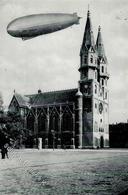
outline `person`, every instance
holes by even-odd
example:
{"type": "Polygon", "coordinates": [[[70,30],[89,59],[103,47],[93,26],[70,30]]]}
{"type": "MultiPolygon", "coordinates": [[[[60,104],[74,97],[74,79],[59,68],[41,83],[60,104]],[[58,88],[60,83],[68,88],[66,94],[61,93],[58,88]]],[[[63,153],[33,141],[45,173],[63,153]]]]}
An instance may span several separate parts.
{"type": "Polygon", "coordinates": [[[1,158],[4,159],[5,159],[5,153],[4,146],[2,146],[1,149],[1,158]]]}
{"type": "Polygon", "coordinates": [[[9,158],[8,155],[8,151],[7,147],[8,147],[6,143],[5,145],[1,147],[1,158],[4,159],[5,159],[5,155],[8,159],[9,158]]]}
{"type": "Polygon", "coordinates": [[[4,145],[5,155],[8,159],[9,158],[8,155],[8,144],[6,144],[4,145]]]}

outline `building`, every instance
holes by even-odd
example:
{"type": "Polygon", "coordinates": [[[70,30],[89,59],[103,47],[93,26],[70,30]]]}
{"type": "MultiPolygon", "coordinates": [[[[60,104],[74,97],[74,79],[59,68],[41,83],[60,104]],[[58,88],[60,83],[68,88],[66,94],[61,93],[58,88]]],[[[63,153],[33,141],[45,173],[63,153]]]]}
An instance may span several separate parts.
{"type": "Polygon", "coordinates": [[[109,127],[109,133],[110,141],[109,141],[111,149],[112,148],[128,148],[128,120],[126,123],[122,123],[110,124],[109,127]]]}
{"type": "Polygon", "coordinates": [[[98,33],[96,42],[95,44],[90,16],[90,12],[88,10],[83,40],[80,52],[80,65],[79,69],[80,75],[80,79],[78,82],[78,88],[58,91],[48,92],[43,93],[39,89],[37,94],[31,95],[27,95],[23,96],[19,94],[15,93],[10,103],[9,108],[10,111],[15,111],[20,112],[24,120],[24,126],[34,132],[35,136],[42,138],[42,147],[45,148],[52,147],[53,141],[55,141],[55,147],[60,148],[64,146],[68,148],[98,148],[109,147],[109,126],[108,117],[109,113],[108,106],[108,91],[107,82],[109,78],[108,72],[107,70],[108,66],[107,59],[105,54],[103,42],[101,34],[101,27],[98,28],[98,33]]]}

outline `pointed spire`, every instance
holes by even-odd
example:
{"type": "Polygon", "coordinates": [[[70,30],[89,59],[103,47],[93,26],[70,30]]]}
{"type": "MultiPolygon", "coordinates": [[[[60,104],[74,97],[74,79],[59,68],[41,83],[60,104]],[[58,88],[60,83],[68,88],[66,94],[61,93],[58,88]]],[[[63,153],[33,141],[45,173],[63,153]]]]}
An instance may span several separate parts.
{"type": "Polygon", "coordinates": [[[104,59],[106,62],[107,59],[105,53],[104,46],[101,33],[101,28],[99,25],[97,39],[96,43],[96,47],[98,55],[98,56],[100,59],[104,59]]]}
{"type": "Polygon", "coordinates": [[[90,47],[91,47],[95,48],[94,37],[92,29],[91,18],[90,17],[90,13],[89,8],[87,14],[87,19],[85,28],[83,41],[81,49],[81,53],[83,49],[84,51],[85,48],[90,49],[90,47]]]}

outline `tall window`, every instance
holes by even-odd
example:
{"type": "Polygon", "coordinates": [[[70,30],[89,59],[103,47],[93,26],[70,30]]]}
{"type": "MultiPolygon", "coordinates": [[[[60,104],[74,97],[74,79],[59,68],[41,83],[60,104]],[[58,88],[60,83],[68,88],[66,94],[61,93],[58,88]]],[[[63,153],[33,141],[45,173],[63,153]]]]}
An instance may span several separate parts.
{"type": "Polygon", "coordinates": [[[90,62],[93,63],[93,56],[91,54],[90,62]]]}
{"type": "Polygon", "coordinates": [[[107,99],[107,91],[105,94],[105,99],[107,99]]]}
{"type": "Polygon", "coordinates": [[[57,113],[52,113],[50,116],[50,122],[49,127],[50,125],[50,130],[55,130],[57,132],[59,129],[59,115],[58,117],[57,113]]]}
{"type": "Polygon", "coordinates": [[[97,85],[95,85],[95,94],[97,94],[97,85]]]}
{"type": "Polygon", "coordinates": [[[104,85],[104,79],[102,79],[102,85],[104,85]]]}
{"type": "Polygon", "coordinates": [[[63,123],[62,127],[63,131],[72,131],[73,129],[73,122],[72,117],[70,113],[67,112],[63,114],[63,123]]]}
{"type": "Polygon", "coordinates": [[[104,66],[102,66],[102,73],[104,73],[104,66]]]}
{"type": "Polygon", "coordinates": [[[27,129],[28,129],[34,132],[34,125],[35,119],[33,114],[31,113],[30,112],[27,118],[27,129]]]}
{"type": "Polygon", "coordinates": [[[97,71],[95,71],[95,79],[97,79],[97,71]]]}
{"type": "Polygon", "coordinates": [[[107,78],[105,81],[106,87],[107,85],[107,78]]]}
{"type": "Polygon", "coordinates": [[[46,116],[42,113],[41,113],[38,118],[38,131],[41,132],[43,131],[44,133],[46,130],[46,116]]]}

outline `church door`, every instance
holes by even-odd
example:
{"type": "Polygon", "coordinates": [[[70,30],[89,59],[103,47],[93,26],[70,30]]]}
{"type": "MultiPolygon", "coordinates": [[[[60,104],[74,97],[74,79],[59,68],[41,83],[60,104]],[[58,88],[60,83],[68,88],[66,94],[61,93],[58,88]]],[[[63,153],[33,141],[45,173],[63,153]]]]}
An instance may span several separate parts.
{"type": "Polygon", "coordinates": [[[100,148],[104,148],[104,140],[103,136],[101,136],[100,141],[100,148]]]}

